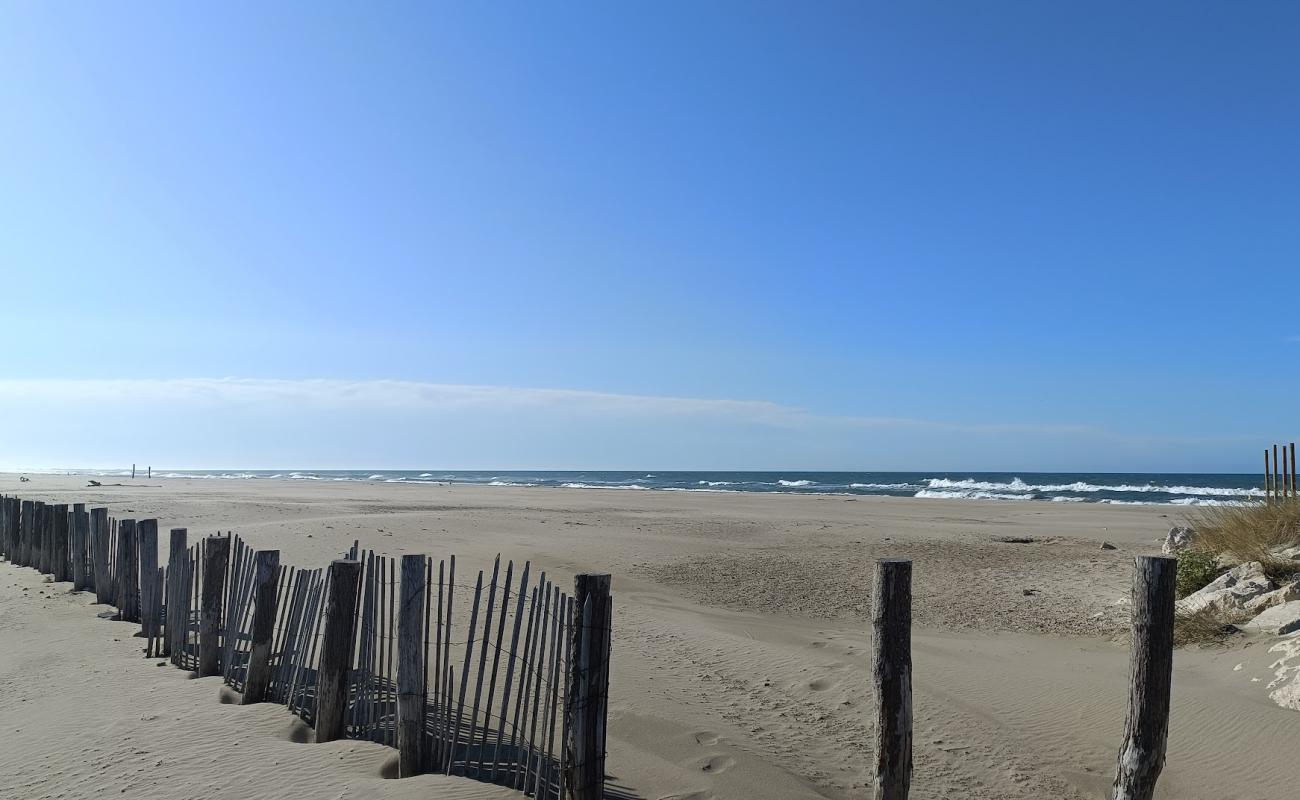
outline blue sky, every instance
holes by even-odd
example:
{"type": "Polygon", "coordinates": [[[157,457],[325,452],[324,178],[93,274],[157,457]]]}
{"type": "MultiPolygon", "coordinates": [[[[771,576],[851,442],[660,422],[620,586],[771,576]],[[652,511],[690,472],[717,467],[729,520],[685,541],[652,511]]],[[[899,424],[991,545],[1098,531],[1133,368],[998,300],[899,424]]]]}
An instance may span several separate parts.
{"type": "Polygon", "coordinates": [[[138,461],[173,467],[458,467],[1253,470],[1263,444],[1296,435],[1300,218],[1299,8],[1287,3],[667,3],[335,4],[6,4],[0,12],[0,218],[0,261],[9,341],[0,378],[0,411],[14,428],[0,461],[7,466],[107,466],[138,461]]]}

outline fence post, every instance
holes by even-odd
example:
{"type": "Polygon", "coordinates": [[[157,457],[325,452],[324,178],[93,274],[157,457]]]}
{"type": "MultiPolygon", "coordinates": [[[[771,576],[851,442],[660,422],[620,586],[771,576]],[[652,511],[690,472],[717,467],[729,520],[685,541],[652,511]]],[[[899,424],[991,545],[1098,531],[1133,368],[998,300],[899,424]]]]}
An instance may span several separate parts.
{"type": "Polygon", "coordinates": [[[86,548],[87,536],[84,521],[86,515],[84,502],[72,505],[71,528],[71,570],[74,589],[78,591],[84,590],[88,586],[86,566],[87,568],[86,548]]]}
{"type": "Polygon", "coordinates": [[[277,611],[277,581],[279,574],[279,550],[265,550],[255,552],[252,595],[253,599],[253,613],[251,625],[251,647],[245,682],[242,704],[250,704],[264,701],[271,677],[270,661],[271,643],[277,611]]]}
{"type": "Polygon", "coordinates": [[[344,737],[349,687],[348,679],[355,636],[356,611],[361,564],[358,560],[339,559],[331,562],[328,573],[328,591],[326,601],[323,638],[319,668],[317,704],[315,727],[317,743],[332,741],[344,737]]]}
{"type": "Polygon", "coordinates": [[[52,573],[52,506],[38,500],[36,510],[37,518],[39,550],[38,569],[42,575],[52,573]]]}
{"type": "Polygon", "coordinates": [[[67,504],[58,504],[53,507],[51,561],[51,573],[56,581],[63,582],[71,580],[69,554],[69,508],[67,504]]]}
{"type": "Polygon", "coordinates": [[[1168,556],[1142,556],[1136,558],[1132,594],[1132,647],[1130,667],[1130,695],[1123,742],[1118,755],[1116,776],[1113,786],[1112,800],[1150,800],[1164,764],[1169,717],[1173,654],[1173,631],[1175,612],[1176,559],[1168,556]]]}
{"type": "Polygon", "coordinates": [[[183,638],[188,622],[182,610],[182,600],[181,596],[185,570],[187,566],[188,557],[187,548],[187,528],[172,528],[170,532],[165,604],[166,608],[164,647],[164,654],[169,656],[179,654],[183,649],[183,638]]]}
{"type": "Polygon", "coordinates": [[[119,522],[116,569],[117,587],[117,602],[120,620],[132,622],[140,622],[139,605],[139,569],[138,558],[139,554],[135,519],[124,519],[119,522]]]}
{"type": "Polygon", "coordinates": [[[224,593],[229,559],[230,539],[222,536],[213,536],[205,540],[200,617],[199,658],[199,676],[204,677],[219,674],[220,633],[222,628],[224,593]]]}
{"type": "Polygon", "coordinates": [[[872,676],[876,714],[876,754],[874,799],[879,800],[904,800],[908,797],[912,772],[912,714],[910,626],[911,620],[911,584],[912,564],[911,560],[891,558],[876,561],[872,599],[872,676]]]}
{"type": "Polygon", "coordinates": [[[565,720],[569,736],[566,743],[568,782],[572,800],[601,800],[604,796],[604,751],[607,699],[610,616],[610,574],[580,574],[575,576],[571,633],[573,660],[569,667],[565,720]]]}
{"type": "Polygon", "coordinates": [[[137,539],[139,564],[142,632],[146,640],[147,653],[152,657],[152,647],[158,624],[159,606],[156,583],[158,550],[157,543],[157,519],[148,519],[137,522],[137,539]]]}
{"type": "Polygon", "coordinates": [[[398,618],[398,672],[397,741],[399,752],[399,777],[409,777],[422,772],[425,717],[424,687],[426,664],[424,616],[428,559],[422,555],[404,555],[401,560],[400,595],[398,618]]]}
{"type": "Polygon", "coordinates": [[[91,509],[90,518],[91,547],[93,558],[94,588],[96,595],[96,603],[111,604],[113,600],[113,591],[111,585],[111,574],[109,568],[109,546],[110,530],[108,522],[108,510],[105,506],[91,509]]]}

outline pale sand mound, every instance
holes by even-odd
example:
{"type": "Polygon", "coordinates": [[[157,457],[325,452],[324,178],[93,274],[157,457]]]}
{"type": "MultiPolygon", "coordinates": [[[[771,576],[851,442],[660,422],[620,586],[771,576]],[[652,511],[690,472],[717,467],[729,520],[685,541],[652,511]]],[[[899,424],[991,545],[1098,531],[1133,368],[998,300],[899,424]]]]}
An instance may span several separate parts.
{"type": "MultiPolygon", "coordinates": [[[[1103,798],[1110,783],[1126,700],[1128,646],[1098,638],[984,630],[1008,628],[1070,630],[1126,591],[1130,556],[1161,537],[1171,522],[1156,508],[902,500],[850,502],[837,498],[258,482],[162,481],[162,488],[85,489],[80,479],[37,477],[33,486],[0,475],[0,490],[64,502],[106,502],[117,516],[160,517],[162,528],[183,524],[196,534],[234,528],[254,547],[279,546],[286,564],[320,565],[358,539],[391,552],[457,553],[468,569],[489,566],[495,553],[529,559],[564,584],[579,570],[613,572],[615,608],[609,767],[615,783],[633,797],[723,800],[866,797],[869,763],[869,635],[863,619],[872,557],[910,553],[917,562],[915,653],[916,798],[1103,798]],[[1000,533],[1055,539],[1047,544],[1009,545],[989,541],[1000,533]],[[1121,546],[1120,552],[1096,550],[1103,538],[1121,546]]],[[[380,779],[394,751],[366,743],[295,744],[284,708],[221,705],[217,680],[197,680],[140,658],[129,626],[97,619],[89,599],[41,584],[32,571],[0,566],[0,714],[0,798],[45,797],[519,797],[514,793],[457,778],[380,779]]],[[[1274,655],[1261,646],[1222,652],[1178,652],[1169,758],[1157,795],[1164,800],[1274,800],[1294,794],[1300,714],[1276,707],[1266,696],[1274,655]]]]}

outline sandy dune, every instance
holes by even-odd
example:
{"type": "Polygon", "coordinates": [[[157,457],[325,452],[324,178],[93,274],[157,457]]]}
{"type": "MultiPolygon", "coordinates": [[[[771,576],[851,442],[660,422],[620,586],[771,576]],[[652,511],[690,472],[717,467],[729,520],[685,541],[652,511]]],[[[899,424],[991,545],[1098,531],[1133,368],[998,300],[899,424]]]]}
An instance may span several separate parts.
{"type": "MultiPolygon", "coordinates": [[[[1151,550],[1178,513],[1158,507],[931,500],[273,481],[157,480],[89,490],[79,478],[0,476],[0,491],[35,499],[108,505],[116,517],[159,518],[161,527],[185,526],[195,535],[232,528],[256,547],[279,547],[285,563],[318,566],[358,539],[388,553],[456,554],[468,567],[488,566],[495,554],[530,560],[567,584],[575,571],[611,571],[616,604],[609,768],[621,795],[651,799],[866,797],[868,776],[869,636],[865,623],[873,558],[910,555],[916,562],[915,652],[916,762],[914,798],[1101,798],[1109,785],[1124,712],[1128,654],[1123,632],[1131,556],[1151,550]],[[1005,534],[1036,539],[1029,545],[992,541],[1005,534]]],[[[281,707],[224,705],[218,679],[196,680],[140,657],[131,626],[98,618],[91,598],[9,565],[0,566],[0,681],[3,691],[0,797],[69,798],[121,795],[144,798],[289,797],[510,797],[515,793],[463,779],[384,780],[395,751],[361,743],[301,744],[291,716],[281,707]]],[[[1271,704],[1263,688],[1269,677],[1267,649],[1247,641],[1228,651],[1179,651],[1168,759],[1159,797],[1271,799],[1293,794],[1300,715],[1271,704]]]]}

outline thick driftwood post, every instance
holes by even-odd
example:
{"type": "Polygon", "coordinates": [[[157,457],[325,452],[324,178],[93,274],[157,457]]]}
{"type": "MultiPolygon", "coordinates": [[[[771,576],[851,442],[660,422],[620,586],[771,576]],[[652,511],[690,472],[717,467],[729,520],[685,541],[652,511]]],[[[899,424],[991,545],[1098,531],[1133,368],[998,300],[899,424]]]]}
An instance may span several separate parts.
{"type": "Polygon", "coordinates": [[[1136,557],[1132,596],[1132,640],[1129,705],[1123,742],[1118,755],[1116,776],[1113,786],[1113,800],[1151,800],[1164,763],[1168,726],[1172,677],[1175,592],[1177,560],[1163,555],[1136,557]]]}
{"type": "Polygon", "coordinates": [[[70,532],[69,517],[69,508],[66,503],[53,506],[51,562],[51,572],[56,581],[71,581],[71,576],[69,554],[69,536],[70,532]]]}
{"type": "Polygon", "coordinates": [[[876,707],[876,754],[874,799],[879,800],[905,800],[908,796],[912,771],[912,712],[910,628],[911,618],[911,584],[912,562],[906,559],[881,559],[876,562],[872,600],[873,685],[876,707]]]}
{"type": "Polygon", "coordinates": [[[35,533],[35,505],[33,501],[24,500],[21,504],[21,529],[20,534],[22,539],[21,546],[21,563],[26,566],[34,565],[33,554],[33,548],[35,533]]]}
{"type": "Polygon", "coordinates": [[[399,751],[399,777],[409,777],[422,772],[425,719],[425,704],[424,687],[426,664],[424,615],[427,586],[427,558],[422,555],[404,555],[401,560],[400,597],[398,624],[398,714],[397,742],[399,751]]]}
{"type": "Polygon", "coordinates": [[[328,573],[328,592],[325,609],[324,632],[319,668],[317,706],[315,725],[317,743],[332,741],[344,737],[349,685],[348,675],[352,657],[361,562],[356,560],[342,559],[331,562],[328,573]]]}
{"type": "Polygon", "coordinates": [[[36,510],[37,518],[39,549],[38,569],[43,574],[50,574],[52,570],[51,560],[52,548],[52,518],[51,513],[52,507],[42,502],[38,502],[36,510]]]}
{"type": "Polygon", "coordinates": [[[76,590],[81,591],[91,589],[88,567],[88,517],[84,503],[73,504],[72,519],[73,524],[72,537],[72,548],[71,555],[72,579],[76,590]]]}
{"type": "Polygon", "coordinates": [[[97,603],[112,604],[115,596],[109,566],[109,549],[110,529],[108,519],[108,510],[105,506],[90,510],[91,547],[93,556],[94,587],[97,603]]]}
{"type": "Polygon", "coordinates": [[[153,639],[157,634],[160,610],[160,600],[157,596],[157,558],[158,554],[157,537],[157,519],[145,519],[137,523],[137,540],[139,556],[141,609],[142,632],[146,640],[148,652],[152,654],[153,639]]]}
{"type": "Polygon", "coordinates": [[[201,677],[215,675],[219,672],[220,633],[223,622],[223,602],[229,558],[230,538],[215,536],[205,540],[200,616],[199,665],[198,673],[201,677]]]}
{"type": "Polygon", "coordinates": [[[166,612],[164,648],[165,655],[180,654],[184,648],[184,639],[188,622],[182,609],[184,604],[182,595],[184,575],[188,565],[187,540],[187,528],[172,528],[170,532],[166,595],[166,612]]]}
{"type": "Polygon", "coordinates": [[[610,612],[610,574],[580,574],[575,577],[571,631],[573,660],[570,667],[565,715],[568,739],[565,743],[568,783],[573,800],[601,800],[604,796],[604,749],[607,700],[610,612]]]}
{"type": "Polygon", "coordinates": [[[251,625],[251,647],[242,704],[261,703],[265,698],[271,677],[270,658],[273,634],[277,608],[277,584],[280,552],[276,550],[256,551],[254,558],[253,583],[253,615],[251,625]]]}
{"type": "Polygon", "coordinates": [[[140,622],[139,573],[139,554],[135,520],[120,520],[118,534],[118,557],[116,567],[118,586],[118,604],[120,619],[131,622],[140,622]]]}

